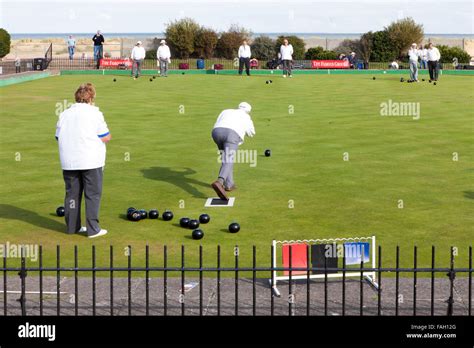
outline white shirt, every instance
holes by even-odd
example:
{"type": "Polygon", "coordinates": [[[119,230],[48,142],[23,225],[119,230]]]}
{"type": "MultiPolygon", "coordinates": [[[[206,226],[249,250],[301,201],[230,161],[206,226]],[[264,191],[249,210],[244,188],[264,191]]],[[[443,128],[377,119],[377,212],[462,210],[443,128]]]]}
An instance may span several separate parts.
{"type": "Polygon", "coordinates": [[[417,49],[415,49],[411,48],[408,52],[409,60],[413,62],[417,62],[420,55],[420,51],[417,49]]]}
{"type": "Polygon", "coordinates": [[[427,56],[428,52],[426,51],[429,51],[425,48],[424,48],[420,50],[419,50],[421,58],[421,60],[427,60],[427,56]]]}
{"type": "Polygon", "coordinates": [[[251,56],[251,50],[249,45],[241,45],[239,48],[238,53],[238,57],[241,58],[250,58],[251,56]]]}
{"type": "Polygon", "coordinates": [[[291,44],[288,44],[288,46],[282,45],[281,45],[280,49],[281,59],[284,60],[292,60],[293,48],[291,44]]]}
{"type": "Polygon", "coordinates": [[[105,166],[106,146],[101,139],[109,134],[109,130],[102,114],[98,107],[84,103],[76,103],[61,113],[57,124],[56,135],[58,142],[61,165],[63,170],[85,170],[98,168],[105,166]]]}
{"type": "Polygon", "coordinates": [[[157,51],[157,58],[160,59],[170,59],[171,57],[171,55],[169,47],[166,45],[160,45],[157,51]]]}
{"type": "Polygon", "coordinates": [[[146,53],[144,47],[140,46],[135,46],[132,51],[131,56],[132,59],[135,60],[141,60],[145,58],[146,53]]]}
{"type": "Polygon", "coordinates": [[[219,115],[215,124],[213,128],[226,128],[234,130],[240,137],[243,143],[245,135],[252,137],[255,135],[255,130],[254,125],[250,116],[248,113],[241,109],[226,109],[219,115]]]}
{"type": "Polygon", "coordinates": [[[395,61],[394,60],[391,64],[391,67],[394,69],[399,69],[399,66],[397,62],[395,61]]]}
{"type": "Polygon", "coordinates": [[[441,56],[439,51],[436,47],[432,47],[432,48],[427,50],[427,55],[428,61],[436,61],[440,60],[441,56]]]}

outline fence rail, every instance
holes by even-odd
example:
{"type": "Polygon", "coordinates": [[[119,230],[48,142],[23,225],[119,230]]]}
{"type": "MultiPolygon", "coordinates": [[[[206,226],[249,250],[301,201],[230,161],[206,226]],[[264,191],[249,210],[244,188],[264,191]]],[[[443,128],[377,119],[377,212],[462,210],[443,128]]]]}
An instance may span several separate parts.
{"type": "Polygon", "coordinates": [[[240,265],[239,254],[234,255],[234,267],[222,267],[221,247],[217,246],[216,267],[203,267],[203,248],[199,245],[199,266],[186,266],[185,246],[181,246],[180,265],[169,265],[168,248],[163,246],[163,265],[150,265],[150,249],[148,244],[145,249],[145,266],[132,266],[132,250],[129,246],[126,266],[115,266],[114,261],[114,248],[110,245],[108,266],[98,265],[95,245],[91,250],[91,266],[79,266],[78,247],[74,246],[74,267],[61,266],[61,247],[56,247],[56,266],[44,266],[43,247],[39,246],[38,267],[27,266],[26,254],[22,248],[19,266],[10,266],[6,254],[0,269],[0,287],[3,297],[1,314],[6,315],[165,315],[382,315],[472,315],[472,247],[468,247],[468,265],[456,268],[454,247],[450,251],[450,263],[444,267],[435,267],[436,250],[433,245],[431,252],[431,267],[418,267],[418,252],[415,246],[413,254],[413,267],[400,267],[400,247],[395,248],[395,267],[383,267],[381,245],[377,250],[377,267],[365,268],[364,261],[353,267],[346,266],[346,257],[342,254],[342,267],[327,267],[326,259],[323,266],[292,267],[291,247],[288,267],[272,267],[274,247],[270,248],[268,256],[269,267],[257,266],[257,247],[252,248],[251,265],[240,265]],[[275,290],[275,272],[289,271],[289,279],[280,286],[283,294],[280,298],[275,290]],[[378,286],[374,287],[364,281],[364,272],[375,272],[378,286]],[[361,276],[355,280],[347,280],[346,273],[358,271],[361,276]],[[329,280],[331,272],[342,272],[342,279],[337,281],[329,280]],[[324,278],[318,281],[309,278],[313,272],[324,273],[324,278]],[[302,272],[307,276],[299,280],[293,279],[294,274],[302,272]],[[131,276],[138,272],[145,273],[145,279],[131,276]],[[117,277],[118,272],[125,272],[127,277],[117,277]],[[429,274],[425,279],[418,276],[424,273],[429,274]],[[98,277],[105,272],[108,277],[98,277]],[[223,274],[234,274],[224,278],[223,274]],[[74,274],[69,278],[64,274],[74,274]],[[456,275],[466,275],[456,279],[456,275]],[[386,275],[394,274],[395,278],[386,275]]]}
{"type": "MultiPolygon", "coordinates": [[[[65,58],[52,58],[49,64],[49,68],[55,70],[92,70],[97,69],[97,62],[92,58],[81,58],[72,60],[65,58]]],[[[206,59],[204,69],[212,69],[215,64],[221,64],[223,69],[231,70],[238,68],[238,61],[235,60],[217,59],[206,59]]],[[[190,69],[197,69],[197,59],[172,59],[168,69],[179,69],[181,64],[187,64],[190,69]]],[[[15,64],[13,60],[0,62],[0,66],[4,75],[15,73],[15,64]]],[[[369,62],[368,70],[382,70],[389,69],[390,62],[369,62]]],[[[21,59],[21,72],[30,71],[34,70],[33,59],[21,59]]],[[[153,70],[158,70],[157,61],[153,59],[145,59],[142,64],[142,69],[153,70]]],[[[311,60],[295,60],[293,64],[300,69],[311,69],[311,60]]],[[[443,70],[455,70],[456,68],[451,64],[447,63],[443,65],[443,70]]],[[[267,69],[265,61],[260,61],[258,69],[267,69]]],[[[400,69],[408,69],[408,64],[401,63],[400,69]]],[[[110,69],[117,69],[115,68],[107,68],[110,69]]]]}

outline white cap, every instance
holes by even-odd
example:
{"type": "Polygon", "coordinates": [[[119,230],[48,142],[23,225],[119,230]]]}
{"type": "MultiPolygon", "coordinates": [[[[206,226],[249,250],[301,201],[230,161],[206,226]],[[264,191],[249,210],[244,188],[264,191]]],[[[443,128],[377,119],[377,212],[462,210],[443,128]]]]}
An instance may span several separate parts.
{"type": "Polygon", "coordinates": [[[165,44],[166,42],[164,39],[160,41],[160,44],[165,44]]]}
{"type": "Polygon", "coordinates": [[[138,42],[135,44],[140,45],[143,43],[141,41],[136,41],[138,42]]]}
{"type": "Polygon", "coordinates": [[[351,52],[351,55],[355,55],[355,52],[351,52]]]}
{"type": "Polygon", "coordinates": [[[238,107],[238,108],[243,110],[248,113],[250,113],[252,108],[250,104],[246,102],[241,102],[238,107]]]}

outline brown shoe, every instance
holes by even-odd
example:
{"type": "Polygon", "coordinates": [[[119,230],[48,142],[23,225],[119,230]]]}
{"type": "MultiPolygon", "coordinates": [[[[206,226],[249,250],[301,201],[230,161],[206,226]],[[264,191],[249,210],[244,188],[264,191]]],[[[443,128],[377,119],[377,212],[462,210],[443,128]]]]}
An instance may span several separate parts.
{"type": "Polygon", "coordinates": [[[216,181],[212,183],[211,186],[220,198],[227,201],[229,200],[225,192],[225,190],[223,186],[219,181],[216,181]]]}
{"type": "Polygon", "coordinates": [[[237,189],[238,188],[234,185],[230,187],[225,187],[225,191],[228,191],[229,192],[237,189]]]}

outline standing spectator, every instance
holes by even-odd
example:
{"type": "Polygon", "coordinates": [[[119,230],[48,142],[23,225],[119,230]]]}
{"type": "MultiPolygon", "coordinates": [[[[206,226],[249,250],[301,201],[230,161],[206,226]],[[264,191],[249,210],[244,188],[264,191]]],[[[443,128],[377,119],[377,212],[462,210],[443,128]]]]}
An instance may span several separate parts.
{"type": "Polygon", "coordinates": [[[427,55],[428,53],[427,46],[423,47],[423,45],[420,45],[419,51],[420,53],[420,68],[423,69],[428,69],[428,60],[427,55]]]}
{"type": "Polygon", "coordinates": [[[20,73],[21,71],[21,60],[18,56],[17,58],[16,56],[14,64],[15,65],[15,69],[16,73],[20,73]]]}
{"type": "Polygon", "coordinates": [[[132,63],[131,76],[135,79],[139,77],[141,73],[141,68],[142,62],[145,57],[146,53],[141,41],[138,41],[135,46],[132,50],[131,55],[132,63]]]}
{"type": "Polygon", "coordinates": [[[74,55],[75,51],[76,42],[72,35],[69,35],[69,37],[67,41],[68,51],[69,55],[69,59],[72,60],[74,55]]]}
{"type": "Polygon", "coordinates": [[[399,65],[397,61],[395,60],[393,60],[389,66],[389,68],[397,70],[399,69],[399,65]]]}
{"type": "Polygon", "coordinates": [[[161,40],[157,52],[157,58],[159,63],[160,69],[160,77],[167,77],[168,65],[172,61],[170,60],[171,56],[170,50],[169,48],[166,44],[166,40],[161,40]]]}
{"type": "Polygon", "coordinates": [[[283,44],[280,48],[280,53],[281,59],[283,63],[283,77],[286,78],[287,76],[292,77],[292,72],[291,70],[292,66],[292,62],[293,46],[289,43],[287,39],[284,39],[283,44]]]}
{"type": "Polygon", "coordinates": [[[409,61],[410,75],[410,80],[413,81],[418,82],[418,60],[420,56],[420,52],[417,48],[417,44],[415,43],[414,42],[408,52],[409,61]]]}
{"type": "Polygon", "coordinates": [[[356,67],[356,56],[355,52],[351,52],[348,58],[349,64],[350,64],[350,68],[355,69],[356,67]]]}
{"type": "Polygon", "coordinates": [[[102,192],[103,172],[106,155],[106,143],[110,141],[111,136],[103,115],[99,108],[93,105],[96,94],[94,86],[88,83],[80,86],[75,93],[75,104],[61,113],[57,124],[56,135],[58,142],[60,159],[66,191],[64,206],[65,210],[66,229],[68,234],[72,234],[85,231],[90,239],[104,235],[108,232],[99,226],[99,211],[102,192]],[[81,203],[83,194],[85,199],[86,217],[86,226],[81,228],[81,203]]]}
{"type": "Polygon", "coordinates": [[[251,50],[249,45],[248,45],[246,40],[244,40],[239,48],[238,52],[239,64],[239,75],[243,76],[242,75],[244,65],[245,65],[246,71],[247,76],[250,76],[250,66],[251,50]]]}
{"type": "MultiPolygon", "coordinates": [[[[94,43],[94,61],[98,61],[97,62],[103,57],[103,44],[105,40],[104,39],[103,35],[102,35],[100,30],[98,30],[97,33],[92,39],[94,43]]],[[[99,63],[97,63],[97,68],[99,65],[99,63]]]]}
{"type": "Polygon", "coordinates": [[[338,58],[340,60],[344,60],[346,58],[345,54],[341,53],[338,58]]]}
{"type": "Polygon", "coordinates": [[[428,65],[430,77],[430,81],[436,81],[438,80],[439,72],[439,61],[441,57],[439,50],[435,47],[434,47],[432,43],[429,43],[428,48],[427,56],[428,60],[428,65]]]}

